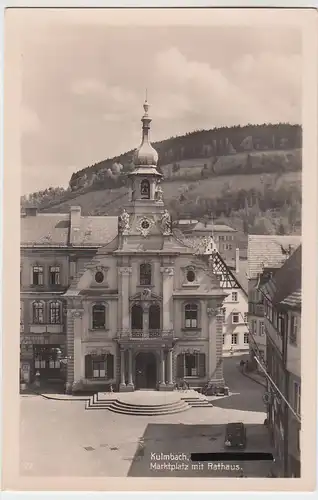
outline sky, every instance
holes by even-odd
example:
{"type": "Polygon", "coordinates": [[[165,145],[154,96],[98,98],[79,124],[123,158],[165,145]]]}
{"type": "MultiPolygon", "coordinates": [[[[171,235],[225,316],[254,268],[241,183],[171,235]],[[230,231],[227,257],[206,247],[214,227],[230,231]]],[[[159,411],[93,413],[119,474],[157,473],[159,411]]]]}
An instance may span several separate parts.
{"type": "Polygon", "coordinates": [[[147,87],[152,121],[151,138],[152,142],[199,129],[209,129],[220,126],[284,122],[301,123],[301,30],[277,26],[182,26],[178,25],[156,26],[139,25],[112,26],[101,20],[95,24],[85,21],[73,23],[61,14],[44,22],[33,20],[32,24],[25,23],[21,34],[22,94],[20,113],[22,177],[22,193],[27,193],[53,186],[67,186],[72,173],[109,157],[113,157],[138,146],[140,142],[142,107],[147,87]]]}

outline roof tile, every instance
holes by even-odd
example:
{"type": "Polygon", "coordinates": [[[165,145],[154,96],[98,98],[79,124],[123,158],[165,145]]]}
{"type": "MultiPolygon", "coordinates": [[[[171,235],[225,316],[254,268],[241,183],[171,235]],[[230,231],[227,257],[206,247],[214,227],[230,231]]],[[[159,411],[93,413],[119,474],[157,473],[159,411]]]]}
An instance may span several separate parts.
{"type": "Polygon", "coordinates": [[[287,255],[283,253],[288,251],[290,246],[293,252],[301,242],[301,236],[277,235],[249,235],[248,240],[248,275],[249,279],[257,278],[264,268],[280,268],[286,260],[287,255]]]}

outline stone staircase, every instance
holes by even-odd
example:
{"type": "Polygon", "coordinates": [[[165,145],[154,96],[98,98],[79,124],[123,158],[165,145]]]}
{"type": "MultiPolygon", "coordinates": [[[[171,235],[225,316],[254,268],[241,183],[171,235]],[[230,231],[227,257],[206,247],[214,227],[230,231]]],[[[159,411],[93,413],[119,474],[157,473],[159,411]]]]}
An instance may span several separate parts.
{"type": "Polygon", "coordinates": [[[213,407],[212,403],[204,396],[192,390],[186,391],[175,391],[172,393],[166,393],[155,391],[138,391],[131,393],[116,394],[112,393],[97,393],[86,402],[86,410],[107,410],[118,414],[148,416],[166,415],[178,413],[191,409],[193,407],[213,407]]]}

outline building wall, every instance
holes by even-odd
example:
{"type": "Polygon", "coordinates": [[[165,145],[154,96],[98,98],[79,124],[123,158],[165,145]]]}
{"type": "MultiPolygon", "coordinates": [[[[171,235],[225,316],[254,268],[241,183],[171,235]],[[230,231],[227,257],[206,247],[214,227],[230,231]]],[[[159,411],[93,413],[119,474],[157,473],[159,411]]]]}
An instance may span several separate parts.
{"type": "MultiPolygon", "coordinates": [[[[263,356],[264,361],[266,361],[267,350],[266,347],[266,328],[264,322],[264,307],[262,301],[262,297],[261,293],[257,289],[257,285],[258,281],[254,279],[250,279],[248,285],[248,310],[249,328],[252,336],[257,345],[261,355],[263,356]]],[[[252,363],[253,361],[253,350],[254,342],[250,341],[250,347],[249,351],[250,353],[252,363]]],[[[254,368],[258,369],[258,365],[256,363],[254,368]]]]}
{"type": "MultiPolygon", "coordinates": [[[[136,301],[144,306],[145,301],[141,294],[147,291],[161,307],[160,331],[172,331],[176,341],[173,350],[173,367],[174,381],[177,376],[176,358],[179,354],[187,352],[197,352],[205,356],[205,375],[187,377],[189,384],[201,386],[209,380],[224,382],[222,368],[218,363],[222,358],[222,320],[220,315],[211,316],[209,312],[209,296],[205,294],[209,287],[210,282],[202,262],[192,257],[178,257],[172,262],[164,256],[154,256],[137,255],[126,259],[124,268],[121,260],[116,256],[101,256],[88,266],[77,284],[77,289],[86,295],[81,297],[82,307],[79,315],[69,322],[70,328],[68,338],[74,337],[74,369],[69,378],[68,382],[78,387],[81,384],[99,384],[97,380],[91,381],[85,377],[85,356],[96,349],[103,349],[114,355],[114,378],[106,382],[118,385],[120,372],[120,355],[118,345],[118,337],[121,330],[132,331],[132,319],[131,306],[136,301]],[[96,301],[106,306],[106,329],[92,330],[92,308],[96,301]],[[198,305],[198,321],[196,327],[188,328],[185,322],[185,305],[190,303],[198,305]],[[151,285],[140,285],[140,265],[147,262],[152,266],[152,278],[151,285]],[[94,277],[98,269],[105,272],[105,280],[100,286],[101,296],[96,295],[97,287],[94,277]],[[189,266],[195,273],[194,282],[187,282],[186,277],[189,266]],[[105,282],[109,286],[105,290],[105,282]]],[[[145,343],[149,350],[154,352],[160,361],[160,342],[153,342],[147,337],[139,342],[141,349],[145,343]]],[[[132,339],[127,349],[133,349],[133,365],[139,343],[132,339]]],[[[149,328],[149,318],[144,307],[143,322],[143,333],[149,328]]],[[[73,307],[70,301],[69,310],[73,307]]],[[[104,379],[100,384],[105,384],[104,379]]]]}
{"type": "Polygon", "coordinates": [[[64,356],[66,352],[67,308],[67,302],[62,296],[69,285],[78,261],[81,261],[80,267],[84,267],[84,263],[89,262],[95,253],[94,249],[81,250],[77,252],[69,249],[35,248],[21,248],[20,279],[20,358],[22,370],[25,374],[27,381],[32,381],[36,372],[35,361],[35,349],[41,346],[60,346],[64,356]],[[50,305],[53,301],[60,303],[60,323],[50,323],[50,305]],[[33,317],[33,304],[40,301],[44,306],[44,315],[43,322],[37,323],[33,317]],[[43,268],[43,284],[37,285],[33,283],[33,266],[39,266],[43,268]],[[59,284],[51,284],[49,275],[50,267],[59,267],[59,284]]]}
{"type": "Polygon", "coordinates": [[[230,294],[224,299],[222,311],[223,313],[223,353],[227,354],[231,352],[237,352],[248,353],[249,349],[248,334],[249,330],[248,325],[248,302],[247,297],[243,290],[239,289],[230,289],[226,291],[230,294]],[[237,318],[239,322],[234,322],[237,318]]]}
{"type": "MultiPolygon", "coordinates": [[[[280,476],[284,475],[285,462],[286,458],[285,449],[288,432],[286,421],[286,410],[284,402],[280,398],[275,396],[275,391],[270,389],[270,393],[271,395],[268,407],[268,412],[269,430],[270,438],[275,450],[275,456],[280,476]]],[[[267,351],[267,370],[271,378],[280,391],[286,396],[286,374],[284,368],[282,356],[282,352],[279,351],[274,343],[268,338],[266,349],[267,351]]]]}
{"type": "Polygon", "coordinates": [[[288,311],[288,334],[287,357],[286,363],[287,365],[287,370],[292,374],[298,377],[301,377],[301,313],[298,311],[288,311]],[[292,333],[291,331],[294,320],[294,317],[297,323],[297,328],[292,333]]]}
{"type": "MultiPolygon", "coordinates": [[[[300,465],[301,461],[300,452],[300,423],[290,410],[288,412],[288,468],[290,476],[300,477],[300,465]]],[[[301,409],[300,404],[301,378],[290,373],[289,380],[289,401],[296,412],[300,415],[301,409]]]]}

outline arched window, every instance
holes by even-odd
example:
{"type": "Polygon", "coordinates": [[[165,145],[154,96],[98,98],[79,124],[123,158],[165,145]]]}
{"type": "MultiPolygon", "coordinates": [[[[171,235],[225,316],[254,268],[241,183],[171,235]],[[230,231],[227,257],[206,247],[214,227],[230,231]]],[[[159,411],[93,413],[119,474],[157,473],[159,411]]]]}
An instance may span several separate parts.
{"type": "Polygon", "coordinates": [[[44,303],[39,301],[35,301],[37,302],[33,302],[32,309],[32,313],[33,323],[36,324],[43,324],[44,322],[44,303]]]}
{"type": "Polygon", "coordinates": [[[141,181],[140,190],[141,198],[144,199],[150,199],[150,184],[148,180],[146,179],[145,179],[141,181]]]}
{"type": "Polygon", "coordinates": [[[156,304],[152,304],[149,309],[149,330],[159,330],[161,326],[160,315],[160,306],[156,304]]]}
{"type": "Polygon", "coordinates": [[[193,303],[190,303],[185,305],[185,327],[188,328],[197,328],[198,326],[198,308],[197,304],[193,303]]]}
{"type": "Polygon", "coordinates": [[[140,265],[140,285],[147,286],[151,285],[152,277],[152,273],[151,264],[149,263],[144,263],[140,265]]]}
{"type": "Polygon", "coordinates": [[[92,325],[93,329],[105,329],[106,325],[106,310],[104,305],[102,304],[95,304],[92,309],[92,325]]]}
{"type": "Polygon", "coordinates": [[[143,310],[141,306],[141,305],[136,304],[132,306],[131,315],[131,329],[134,330],[142,330],[143,328],[143,310]]]}
{"type": "Polygon", "coordinates": [[[61,303],[57,301],[53,301],[55,302],[51,302],[49,306],[49,320],[50,324],[60,324],[61,322],[61,303]]]}

